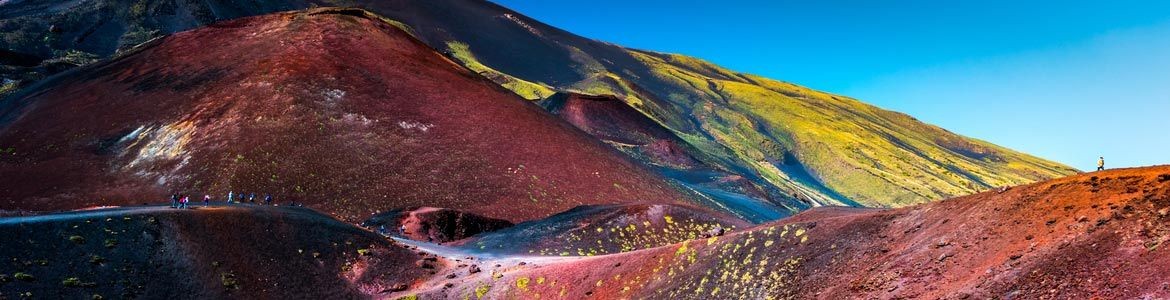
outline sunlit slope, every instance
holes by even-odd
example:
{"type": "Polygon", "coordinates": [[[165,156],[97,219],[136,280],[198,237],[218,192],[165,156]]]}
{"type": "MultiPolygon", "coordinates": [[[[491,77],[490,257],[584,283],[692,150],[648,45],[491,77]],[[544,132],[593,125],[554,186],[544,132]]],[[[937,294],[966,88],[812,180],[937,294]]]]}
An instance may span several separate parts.
{"type": "MultiPolygon", "coordinates": [[[[137,42],[182,29],[240,16],[314,6],[359,6],[412,27],[414,36],[466,67],[529,100],[547,99],[558,92],[617,97],[669,130],[710,161],[705,167],[731,176],[711,176],[713,182],[744,178],[765,192],[756,195],[710,185],[699,187],[709,198],[750,198],[754,201],[792,212],[816,205],[896,206],[940,199],[1005,185],[1013,185],[1075,173],[1072,168],[948,132],[898,113],[886,111],[846,97],[827,94],[791,84],[736,72],[691,57],[634,50],[572,34],[484,0],[400,0],[396,1],[342,0],[293,1],[261,0],[249,5],[219,1],[179,4],[174,1],[139,2],[116,0],[101,0],[73,6],[58,6],[47,0],[28,0],[6,3],[0,10],[0,28],[12,28],[0,35],[0,47],[46,59],[37,68],[4,66],[14,72],[48,72],[61,61],[84,63],[88,57],[106,57],[137,42]],[[60,33],[46,33],[56,24],[60,33]]],[[[659,165],[645,159],[641,161],[666,173],[694,173],[694,169],[659,165]]],[[[20,79],[21,87],[33,79],[20,79]]]]}
{"type": "Polygon", "coordinates": [[[662,105],[691,108],[688,112],[676,116],[694,118],[669,123],[696,122],[699,132],[710,135],[713,140],[735,150],[734,155],[775,183],[820,184],[865,206],[898,206],[974,192],[992,187],[1015,185],[1076,172],[1071,168],[981,141],[961,136],[903,114],[880,109],[851,98],[829,94],[758,76],[735,73],[714,65],[688,57],[631,51],[647,68],[667,96],[662,105]],[[791,177],[792,169],[808,171],[812,178],[791,177]]]}

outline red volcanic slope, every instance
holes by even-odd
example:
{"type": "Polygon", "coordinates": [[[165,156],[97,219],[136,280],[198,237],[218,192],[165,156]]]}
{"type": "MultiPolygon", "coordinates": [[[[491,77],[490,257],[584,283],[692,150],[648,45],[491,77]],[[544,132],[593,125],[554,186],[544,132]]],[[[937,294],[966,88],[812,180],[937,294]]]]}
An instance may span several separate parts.
{"type": "Polygon", "coordinates": [[[456,287],[423,295],[436,298],[456,298],[489,286],[484,293],[488,298],[556,298],[579,299],[651,298],[658,299],[719,299],[808,298],[831,299],[981,299],[1004,298],[1035,299],[1159,299],[1169,297],[1170,248],[1165,245],[1170,239],[1170,166],[1091,173],[999,191],[993,191],[909,208],[889,210],[816,209],[782,221],[712,239],[702,239],[647,250],[573,260],[556,261],[491,276],[470,277],[456,287]]]}
{"type": "Polygon", "coordinates": [[[560,94],[551,99],[549,110],[589,134],[620,147],[635,147],[637,153],[630,153],[645,158],[649,163],[686,169],[695,168],[699,163],[686,148],[686,144],[663,126],[656,123],[622,101],[611,96],[593,96],[577,94],[560,94]]]}
{"type": "Polygon", "coordinates": [[[685,197],[664,181],[596,140],[492,83],[456,65],[396,27],[362,10],[324,9],[235,20],[173,35],[128,55],[66,75],[23,97],[0,113],[0,167],[0,210],[49,210],[162,201],[171,193],[213,194],[220,200],[228,191],[276,194],[278,202],[297,201],[353,221],[374,212],[413,206],[445,207],[513,221],[539,218],[580,205],[620,203],[677,203],[685,197]]]}

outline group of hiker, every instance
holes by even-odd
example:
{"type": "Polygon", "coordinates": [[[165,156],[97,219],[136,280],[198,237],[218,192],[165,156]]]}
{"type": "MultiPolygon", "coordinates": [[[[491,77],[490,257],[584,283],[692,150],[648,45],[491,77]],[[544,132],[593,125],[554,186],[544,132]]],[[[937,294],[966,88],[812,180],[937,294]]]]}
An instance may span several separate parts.
{"type": "MultiPolygon", "coordinates": [[[[225,203],[230,204],[236,203],[257,204],[257,197],[256,193],[243,193],[235,194],[233,190],[228,192],[225,203]]],[[[171,195],[170,199],[172,208],[189,208],[190,196],[176,193],[171,195]]],[[[265,194],[262,201],[262,205],[273,205],[273,196],[270,194],[265,194]]],[[[209,206],[213,198],[211,195],[203,195],[203,206],[209,206]]]]}

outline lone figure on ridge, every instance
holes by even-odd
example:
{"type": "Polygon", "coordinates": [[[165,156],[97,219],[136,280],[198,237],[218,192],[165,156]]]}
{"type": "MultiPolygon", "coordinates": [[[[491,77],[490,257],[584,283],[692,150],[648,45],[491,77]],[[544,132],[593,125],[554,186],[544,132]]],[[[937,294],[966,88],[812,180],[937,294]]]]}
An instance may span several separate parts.
{"type": "Polygon", "coordinates": [[[1097,171],[1101,171],[1105,170],[1104,165],[1105,163],[1103,157],[1100,157],[1097,164],[1098,166],[1097,171]]]}

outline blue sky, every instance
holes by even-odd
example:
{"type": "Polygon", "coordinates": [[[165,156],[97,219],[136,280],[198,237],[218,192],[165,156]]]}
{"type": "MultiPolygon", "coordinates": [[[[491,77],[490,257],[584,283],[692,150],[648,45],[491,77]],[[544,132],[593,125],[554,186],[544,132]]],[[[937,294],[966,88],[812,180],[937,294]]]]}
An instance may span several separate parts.
{"type": "Polygon", "coordinates": [[[742,72],[758,74],[856,98],[889,109],[904,112],[949,130],[1071,165],[1082,170],[1094,169],[1097,156],[1105,156],[1110,167],[1170,164],[1170,1],[832,1],[787,1],[597,0],[581,2],[530,0],[496,0],[500,4],[547,23],[584,36],[631,47],[696,56],[742,72]]]}

